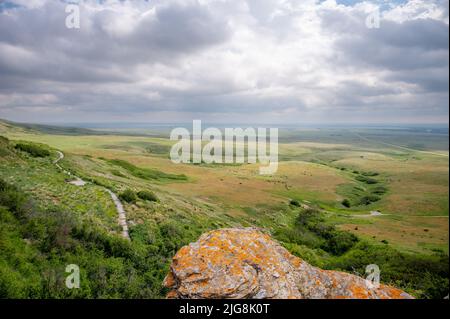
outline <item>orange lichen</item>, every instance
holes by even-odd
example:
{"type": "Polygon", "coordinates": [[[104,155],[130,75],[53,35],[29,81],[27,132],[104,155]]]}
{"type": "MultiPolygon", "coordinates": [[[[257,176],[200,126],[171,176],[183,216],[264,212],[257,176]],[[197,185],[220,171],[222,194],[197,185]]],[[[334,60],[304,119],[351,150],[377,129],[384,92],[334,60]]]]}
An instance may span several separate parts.
{"type": "Polygon", "coordinates": [[[351,298],[356,299],[368,299],[369,297],[369,296],[367,288],[364,288],[359,285],[353,285],[349,287],[349,288],[351,292],[351,298]]]}
{"type": "Polygon", "coordinates": [[[164,285],[172,289],[166,297],[171,298],[304,298],[409,298],[412,297],[398,289],[382,285],[377,289],[371,290],[366,287],[364,279],[347,273],[323,270],[313,267],[299,258],[292,255],[267,235],[254,228],[244,229],[225,229],[217,230],[204,234],[197,242],[181,248],[173,259],[170,272],[164,280],[164,285]]]}

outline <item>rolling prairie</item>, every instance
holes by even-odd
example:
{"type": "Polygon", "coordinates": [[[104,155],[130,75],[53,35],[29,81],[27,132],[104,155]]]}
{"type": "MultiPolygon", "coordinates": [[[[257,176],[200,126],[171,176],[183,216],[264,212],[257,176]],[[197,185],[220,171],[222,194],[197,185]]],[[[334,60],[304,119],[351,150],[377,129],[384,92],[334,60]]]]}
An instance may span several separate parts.
{"type": "Polygon", "coordinates": [[[258,174],[259,164],[174,164],[168,156],[174,142],[163,136],[146,136],[145,130],[136,135],[126,131],[106,133],[93,131],[65,134],[63,128],[55,134],[38,126],[26,127],[0,121],[0,134],[14,143],[21,141],[32,142],[49,147],[53,160],[57,151],[65,152],[65,158],[60,162],[63,168],[89,182],[86,186],[78,187],[67,183],[67,178],[55,168],[52,160],[40,159],[31,161],[25,160],[3,161],[0,170],[1,177],[33,195],[45,208],[56,206],[81,215],[111,234],[119,232],[114,207],[104,187],[119,193],[129,190],[136,192],[144,190],[154,192],[158,198],[157,202],[142,201],[124,202],[132,242],[142,241],[152,244],[164,239],[166,253],[160,255],[157,280],[161,280],[172,254],[181,246],[195,239],[201,232],[223,227],[256,226],[270,232],[293,253],[316,265],[331,268],[346,269],[339,256],[322,247],[315,234],[296,228],[298,210],[312,208],[318,210],[324,217],[324,222],[381,249],[388,247],[394,251],[426,259],[439,254],[449,255],[448,204],[448,133],[417,129],[411,137],[402,130],[359,128],[281,129],[279,151],[279,168],[275,175],[264,176],[258,174]]]}
{"type": "MultiPolygon", "coordinates": [[[[188,175],[189,181],[180,183],[165,183],[156,186],[163,191],[194,200],[200,200],[234,214],[245,215],[246,207],[262,206],[275,207],[293,198],[305,203],[313,203],[335,214],[333,218],[345,228],[350,229],[353,224],[363,223],[366,227],[360,227],[358,232],[368,236],[376,233],[376,240],[386,239],[395,246],[409,250],[426,252],[430,247],[442,249],[448,253],[448,135],[439,132],[435,134],[424,130],[414,131],[413,137],[403,130],[361,129],[287,130],[282,132],[279,149],[280,166],[276,174],[267,178],[258,174],[258,164],[240,165],[209,165],[173,164],[169,158],[170,147],[174,142],[168,139],[143,136],[105,135],[60,135],[37,133],[26,128],[9,130],[4,124],[0,129],[0,133],[14,140],[24,140],[43,143],[72,155],[71,161],[89,174],[115,180],[121,178],[110,174],[114,167],[98,158],[125,160],[139,167],[151,167],[170,173],[188,175]],[[373,172],[377,174],[377,184],[386,188],[386,192],[377,202],[348,208],[341,206],[343,198],[358,198],[369,185],[354,178],[358,172],[373,172]],[[365,214],[369,215],[371,211],[380,211],[384,215],[373,217],[359,217],[365,214]],[[398,228],[407,227],[405,234],[399,234],[398,228]],[[391,141],[392,145],[385,145],[386,140],[391,141]]],[[[138,179],[130,177],[120,180],[130,185],[144,183],[138,179]]]]}

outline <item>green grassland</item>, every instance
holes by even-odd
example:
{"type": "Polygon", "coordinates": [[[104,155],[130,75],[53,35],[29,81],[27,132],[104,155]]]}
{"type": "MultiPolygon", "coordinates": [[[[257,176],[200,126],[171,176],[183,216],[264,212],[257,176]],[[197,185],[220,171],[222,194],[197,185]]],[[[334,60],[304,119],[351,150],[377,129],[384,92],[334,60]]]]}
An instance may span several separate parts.
{"type": "Polygon", "coordinates": [[[163,297],[165,292],[161,285],[172,256],[182,246],[197,239],[201,233],[221,227],[256,226],[269,232],[293,253],[320,267],[364,274],[365,265],[376,263],[381,267],[381,281],[399,286],[421,298],[439,298],[448,294],[448,140],[448,134],[418,130],[411,132],[376,129],[335,129],[283,130],[280,136],[280,163],[278,173],[272,176],[259,176],[259,164],[227,165],[209,165],[175,164],[170,161],[168,153],[173,142],[163,137],[140,136],[124,131],[117,134],[69,129],[28,125],[18,126],[0,121],[0,135],[5,136],[0,147],[0,179],[26,198],[21,203],[21,213],[9,202],[2,203],[1,249],[8,253],[1,256],[0,297],[12,297],[156,298],[163,297]],[[114,206],[105,187],[119,194],[126,192],[151,192],[158,200],[148,200],[137,197],[124,204],[130,229],[131,243],[121,239],[114,206]],[[60,282],[64,275],[64,264],[77,263],[83,270],[80,291],[67,291],[60,282]],[[58,149],[66,155],[59,165],[89,183],[82,187],[68,184],[66,175],[54,165],[58,149]],[[49,156],[37,157],[15,146],[19,143],[28,143],[48,150],[49,156]],[[33,230],[39,223],[53,225],[45,229],[33,230]],[[370,211],[379,211],[383,215],[371,216],[370,211]],[[14,269],[19,262],[24,269],[14,269]]]}

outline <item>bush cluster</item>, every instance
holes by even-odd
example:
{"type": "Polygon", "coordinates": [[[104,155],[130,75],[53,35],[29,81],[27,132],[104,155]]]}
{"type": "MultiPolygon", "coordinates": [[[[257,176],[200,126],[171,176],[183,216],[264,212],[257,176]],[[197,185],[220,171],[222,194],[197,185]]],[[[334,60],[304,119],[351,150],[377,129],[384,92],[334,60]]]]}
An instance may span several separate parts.
{"type": "Polygon", "coordinates": [[[351,233],[343,231],[337,230],[335,226],[325,222],[319,211],[312,208],[301,210],[296,220],[296,228],[305,229],[311,232],[320,239],[320,243],[319,248],[334,255],[341,255],[350,249],[358,242],[358,238],[351,233]]]}
{"type": "Polygon", "coordinates": [[[26,143],[18,143],[15,145],[15,149],[16,149],[26,152],[32,156],[35,157],[46,157],[50,155],[50,154],[49,150],[35,144],[26,143]]]}
{"type": "Polygon", "coordinates": [[[157,202],[158,198],[153,192],[145,190],[138,191],[137,193],[130,189],[127,189],[119,195],[119,198],[124,201],[130,203],[134,203],[136,202],[138,198],[145,201],[150,201],[157,202]]]}

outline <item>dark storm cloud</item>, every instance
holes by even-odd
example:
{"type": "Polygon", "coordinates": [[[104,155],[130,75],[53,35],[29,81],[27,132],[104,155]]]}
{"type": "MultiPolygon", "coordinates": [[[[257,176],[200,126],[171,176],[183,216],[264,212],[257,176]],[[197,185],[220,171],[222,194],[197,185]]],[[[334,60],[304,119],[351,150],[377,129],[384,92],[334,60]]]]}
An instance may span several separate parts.
{"type": "Polygon", "coordinates": [[[154,48],[166,52],[173,52],[181,54],[194,51],[207,46],[220,43],[226,40],[228,36],[226,21],[222,20],[218,16],[213,17],[211,13],[206,9],[196,5],[192,6],[173,5],[163,7],[156,11],[156,19],[143,19],[137,28],[137,32],[132,36],[134,42],[138,47],[142,42],[150,49],[154,48]]]}
{"type": "Polygon", "coordinates": [[[343,31],[348,35],[336,42],[336,49],[343,52],[346,59],[352,64],[357,63],[365,64],[371,66],[393,70],[415,69],[427,67],[444,67],[448,65],[448,48],[449,44],[448,35],[448,25],[442,22],[428,19],[409,21],[401,23],[397,23],[390,21],[382,21],[380,28],[368,29],[370,28],[359,28],[360,32],[355,28],[343,31]]]}
{"type": "Polygon", "coordinates": [[[338,63],[362,69],[366,68],[386,73],[384,80],[395,86],[395,82],[402,82],[416,85],[421,92],[448,92],[449,79],[448,75],[449,57],[449,26],[445,22],[428,18],[399,22],[381,19],[379,28],[365,28],[365,14],[351,15],[339,12],[327,11],[323,14],[323,27],[330,32],[344,34],[341,38],[335,42],[336,58],[338,63]]]}
{"type": "Polygon", "coordinates": [[[449,76],[448,69],[445,67],[441,68],[427,69],[417,69],[405,70],[401,72],[393,73],[387,77],[386,75],[386,80],[391,81],[401,81],[403,82],[417,85],[420,88],[421,92],[437,92],[448,93],[449,85],[449,76]]]}

